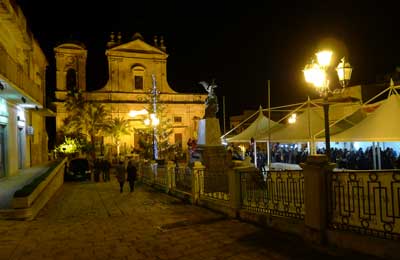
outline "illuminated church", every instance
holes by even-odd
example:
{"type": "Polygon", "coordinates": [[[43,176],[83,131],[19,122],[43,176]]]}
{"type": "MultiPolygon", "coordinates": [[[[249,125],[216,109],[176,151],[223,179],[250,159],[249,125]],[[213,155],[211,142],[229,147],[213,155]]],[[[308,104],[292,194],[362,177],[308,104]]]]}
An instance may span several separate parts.
{"type": "MultiPolygon", "coordinates": [[[[140,33],[135,33],[130,42],[123,42],[121,34],[111,33],[106,52],[108,63],[108,81],[102,88],[89,92],[86,87],[86,71],[87,49],[83,44],[71,43],[64,43],[54,48],[56,61],[56,89],[55,96],[57,101],[55,102],[57,114],[56,119],[57,132],[61,127],[67,115],[64,105],[67,93],[71,89],[76,87],[83,91],[84,96],[88,101],[101,102],[111,114],[111,118],[117,117],[128,119],[132,127],[136,129],[145,127],[143,121],[143,116],[131,116],[136,112],[148,108],[149,104],[146,100],[153,87],[153,77],[154,77],[159,95],[159,101],[163,106],[166,113],[173,125],[173,132],[169,138],[169,142],[187,149],[186,142],[189,138],[196,138],[198,121],[204,116],[206,94],[196,94],[178,93],[169,86],[167,79],[167,60],[168,56],[163,38],[154,37],[154,41],[152,45],[146,42],[140,33]]],[[[121,153],[128,153],[138,145],[139,135],[136,133],[129,136],[124,136],[121,141],[121,153]]],[[[104,137],[100,142],[106,145],[112,142],[111,137],[104,137]]]]}

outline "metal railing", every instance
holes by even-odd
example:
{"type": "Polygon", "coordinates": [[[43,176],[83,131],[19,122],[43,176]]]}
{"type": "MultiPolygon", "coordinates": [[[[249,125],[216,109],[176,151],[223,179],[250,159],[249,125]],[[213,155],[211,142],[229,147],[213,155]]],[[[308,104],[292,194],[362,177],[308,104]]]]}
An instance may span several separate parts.
{"type": "Polygon", "coordinates": [[[154,177],[153,168],[151,164],[141,164],[140,169],[141,176],[140,176],[142,181],[145,183],[149,184],[153,184],[154,182],[154,177]]]}
{"type": "Polygon", "coordinates": [[[305,213],[304,190],[304,180],[303,171],[295,170],[286,170],[282,171],[270,171],[262,173],[258,171],[257,175],[253,172],[241,172],[241,198],[242,208],[258,213],[265,213],[277,216],[292,217],[290,218],[304,219],[305,213]]]}
{"type": "Polygon", "coordinates": [[[175,189],[184,193],[191,194],[192,190],[192,173],[190,168],[186,166],[178,166],[174,168],[174,173],[175,189]]]}
{"type": "Polygon", "coordinates": [[[229,192],[229,181],[227,173],[222,170],[220,171],[208,171],[205,169],[200,171],[199,170],[199,175],[200,197],[205,197],[213,199],[220,200],[228,201],[230,197],[229,192]]]}
{"type": "Polygon", "coordinates": [[[330,185],[330,200],[328,226],[332,229],[344,230],[369,235],[390,239],[400,239],[400,171],[396,170],[384,171],[348,171],[339,172],[335,171],[331,174],[330,185]]]}
{"type": "Polygon", "coordinates": [[[167,186],[167,167],[164,165],[160,166],[154,167],[153,173],[154,177],[154,183],[163,186],[167,186]]]}

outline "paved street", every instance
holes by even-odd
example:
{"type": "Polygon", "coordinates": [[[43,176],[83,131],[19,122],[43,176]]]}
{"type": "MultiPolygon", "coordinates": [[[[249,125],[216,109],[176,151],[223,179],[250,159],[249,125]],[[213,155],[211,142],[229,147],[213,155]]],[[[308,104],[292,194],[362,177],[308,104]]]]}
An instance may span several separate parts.
{"type": "Polygon", "coordinates": [[[138,186],[134,193],[129,193],[127,184],[122,195],[114,177],[110,183],[65,183],[63,187],[34,221],[10,221],[0,220],[0,259],[195,259],[332,259],[346,256],[355,259],[374,259],[365,256],[351,255],[336,252],[334,256],[328,255],[325,250],[315,250],[304,245],[299,239],[235,220],[229,219],[203,208],[185,204],[179,200],[162,193],[155,192],[146,186],[138,186]]]}

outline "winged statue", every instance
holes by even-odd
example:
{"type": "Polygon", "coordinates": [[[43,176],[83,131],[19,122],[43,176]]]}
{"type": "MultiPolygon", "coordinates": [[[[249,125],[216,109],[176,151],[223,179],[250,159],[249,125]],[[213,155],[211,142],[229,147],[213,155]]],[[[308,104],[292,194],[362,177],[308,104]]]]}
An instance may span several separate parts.
{"type": "Polygon", "coordinates": [[[218,112],[218,104],[217,97],[214,92],[214,89],[218,86],[212,81],[211,85],[204,81],[200,81],[199,84],[201,84],[208,93],[208,97],[205,101],[206,106],[204,119],[205,118],[216,117],[216,113],[218,112]]]}

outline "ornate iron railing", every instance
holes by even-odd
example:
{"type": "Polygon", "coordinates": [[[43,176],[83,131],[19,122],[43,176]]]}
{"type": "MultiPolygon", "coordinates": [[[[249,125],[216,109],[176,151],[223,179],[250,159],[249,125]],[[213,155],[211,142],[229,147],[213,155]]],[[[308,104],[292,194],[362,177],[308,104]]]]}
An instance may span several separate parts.
{"type": "Polygon", "coordinates": [[[190,168],[185,166],[181,167],[175,167],[175,189],[181,191],[181,192],[190,193],[192,192],[192,173],[190,168]]]}
{"type": "Polygon", "coordinates": [[[145,183],[149,184],[153,184],[154,182],[154,177],[153,168],[151,164],[143,164],[142,167],[142,181],[145,183]]]}
{"type": "Polygon", "coordinates": [[[241,196],[242,208],[259,213],[265,213],[277,216],[282,216],[300,219],[304,219],[305,212],[304,193],[304,180],[303,171],[295,170],[286,170],[282,171],[269,171],[264,173],[256,172],[241,172],[241,196]]]}
{"type": "Polygon", "coordinates": [[[167,167],[165,166],[156,166],[158,167],[154,167],[154,183],[159,185],[166,186],[167,186],[167,167]]]}
{"type": "Polygon", "coordinates": [[[214,199],[228,201],[230,197],[229,192],[229,182],[227,173],[223,170],[219,171],[215,170],[211,171],[205,170],[200,170],[199,175],[200,197],[206,197],[214,199]]]}
{"type": "Polygon", "coordinates": [[[334,171],[331,176],[329,217],[328,224],[331,229],[345,230],[389,239],[400,239],[400,171],[396,170],[384,171],[352,171],[348,170],[342,172],[334,171]]]}

